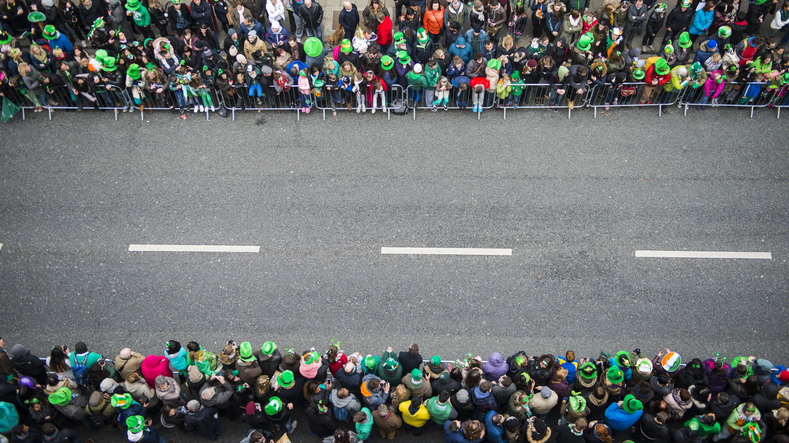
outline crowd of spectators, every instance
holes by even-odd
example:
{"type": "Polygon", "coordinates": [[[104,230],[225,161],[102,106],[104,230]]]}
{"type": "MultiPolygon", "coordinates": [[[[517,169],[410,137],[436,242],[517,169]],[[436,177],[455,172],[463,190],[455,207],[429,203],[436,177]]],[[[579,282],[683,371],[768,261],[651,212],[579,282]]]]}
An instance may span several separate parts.
{"type": "Polygon", "coordinates": [[[354,3],[344,1],[338,28],[323,38],[323,8],[316,0],[193,0],[188,4],[181,0],[82,0],[2,0],[0,6],[0,94],[16,105],[28,104],[38,113],[49,107],[119,107],[126,111],[163,108],[175,111],[220,111],[224,108],[299,108],[306,113],[317,104],[325,109],[342,107],[359,112],[383,110],[407,90],[407,104],[425,104],[435,111],[451,104],[478,111],[493,105],[510,106],[566,104],[570,108],[585,101],[590,90],[599,92],[607,105],[622,101],[641,104],[668,103],[684,88],[694,89],[692,98],[699,110],[722,103],[746,105],[760,99],[786,106],[789,58],[783,51],[789,36],[789,1],[769,0],[679,0],[674,7],[652,0],[620,1],[606,0],[601,10],[590,10],[589,0],[473,0],[397,0],[391,12],[382,0],[370,0],[361,13],[354,3]],[[542,85],[538,94],[524,94],[524,84],[542,85]],[[645,83],[638,89],[626,83],[645,83]]]}
{"type": "Polygon", "coordinates": [[[219,349],[209,350],[192,340],[184,346],[172,339],[159,354],[144,355],[125,347],[113,358],[106,358],[79,341],[72,352],[66,345],[55,346],[44,360],[17,343],[8,351],[0,337],[0,442],[77,442],[79,435],[105,428],[124,435],[129,442],[165,443],[156,432],[163,427],[214,440],[221,434],[218,416],[234,426],[248,427],[243,443],[270,443],[302,424],[322,443],[368,442],[374,439],[391,440],[404,433],[420,436],[424,430],[433,428],[443,434],[446,443],[610,443],[616,441],[691,443],[729,441],[738,443],[789,442],[789,370],[760,357],[682,359],[677,352],[665,349],[649,359],[639,349],[599,355],[595,358],[577,358],[572,350],[559,357],[549,353],[533,356],[522,351],[507,357],[493,351],[485,361],[479,356],[447,361],[436,354],[425,360],[417,343],[398,353],[391,346],[379,354],[345,353],[334,340],[325,351],[281,349],[271,340],[257,346],[229,341],[219,349]]]}

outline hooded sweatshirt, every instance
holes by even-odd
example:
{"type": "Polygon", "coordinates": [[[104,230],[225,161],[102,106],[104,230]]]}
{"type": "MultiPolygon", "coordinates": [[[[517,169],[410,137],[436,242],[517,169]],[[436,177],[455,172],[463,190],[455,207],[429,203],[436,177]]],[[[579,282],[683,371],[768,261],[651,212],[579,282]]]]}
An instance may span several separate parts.
{"type": "Polygon", "coordinates": [[[484,376],[487,381],[497,381],[501,376],[506,374],[509,369],[501,354],[496,351],[489,356],[488,362],[483,365],[484,376]]]}

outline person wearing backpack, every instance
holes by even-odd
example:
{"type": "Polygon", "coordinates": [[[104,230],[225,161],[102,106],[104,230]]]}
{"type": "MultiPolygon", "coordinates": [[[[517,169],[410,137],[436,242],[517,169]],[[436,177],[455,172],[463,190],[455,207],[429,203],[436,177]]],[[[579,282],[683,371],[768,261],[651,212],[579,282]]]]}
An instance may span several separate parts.
{"type": "Polygon", "coordinates": [[[86,376],[89,368],[103,357],[100,354],[89,351],[87,345],[83,342],[78,342],[75,347],[75,351],[71,353],[69,357],[71,364],[75,382],[82,387],[86,386],[87,384],[86,376]]]}
{"type": "Polygon", "coordinates": [[[331,392],[330,401],[333,406],[334,417],[347,423],[355,413],[361,410],[361,404],[357,398],[346,388],[339,389],[335,389],[331,392]]]}
{"type": "Polygon", "coordinates": [[[110,424],[117,413],[116,408],[111,405],[111,401],[103,397],[100,392],[94,391],[89,398],[88,404],[85,408],[88,418],[96,429],[99,429],[110,424]]]}

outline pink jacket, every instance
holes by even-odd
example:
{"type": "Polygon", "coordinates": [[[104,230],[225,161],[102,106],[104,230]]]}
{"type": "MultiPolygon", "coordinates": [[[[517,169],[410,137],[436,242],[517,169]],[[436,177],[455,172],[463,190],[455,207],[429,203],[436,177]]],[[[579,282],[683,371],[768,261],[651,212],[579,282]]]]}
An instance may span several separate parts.
{"type": "Polygon", "coordinates": [[[704,92],[706,96],[713,98],[717,98],[721,93],[725,85],[725,81],[720,70],[716,70],[708,76],[706,81],[704,85],[704,92]],[[716,73],[721,75],[721,81],[719,84],[714,78],[716,73]]]}
{"type": "Polygon", "coordinates": [[[165,356],[148,355],[143,361],[141,368],[143,376],[146,382],[150,387],[155,388],[155,380],[158,375],[162,375],[166,377],[173,378],[173,373],[169,368],[169,361],[165,356]]]}

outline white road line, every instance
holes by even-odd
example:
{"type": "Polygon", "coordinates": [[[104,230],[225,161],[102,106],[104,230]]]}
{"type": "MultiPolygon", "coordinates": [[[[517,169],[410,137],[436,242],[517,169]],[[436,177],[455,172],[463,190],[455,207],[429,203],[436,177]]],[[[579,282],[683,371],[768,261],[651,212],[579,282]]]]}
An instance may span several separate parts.
{"type": "Polygon", "coordinates": [[[130,244],[128,250],[130,252],[236,252],[259,253],[261,247],[257,246],[244,246],[222,245],[180,245],[130,244]]]}
{"type": "Polygon", "coordinates": [[[706,258],[729,259],[762,259],[771,260],[772,256],[770,252],[737,252],[715,251],[672,251],[650,250],[635,250],[635,257],[662,258],[706,258]]]}
{"type": "Polygon", "coordinates": [[[419,248],[397,247],[381,247],[381,254],[409,254],[432,255],[487,255],[512,256],[512,249],[471,248],[419,248]]]}

